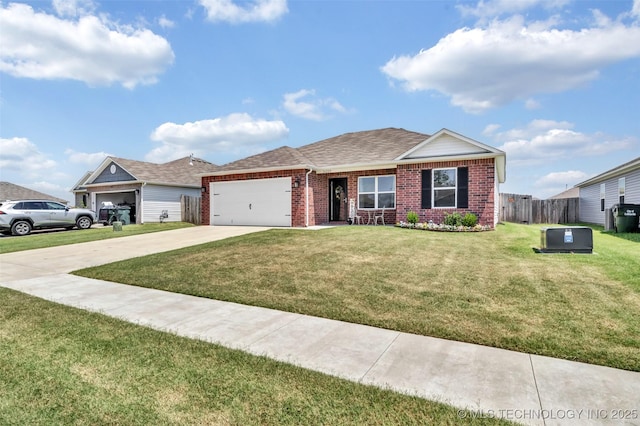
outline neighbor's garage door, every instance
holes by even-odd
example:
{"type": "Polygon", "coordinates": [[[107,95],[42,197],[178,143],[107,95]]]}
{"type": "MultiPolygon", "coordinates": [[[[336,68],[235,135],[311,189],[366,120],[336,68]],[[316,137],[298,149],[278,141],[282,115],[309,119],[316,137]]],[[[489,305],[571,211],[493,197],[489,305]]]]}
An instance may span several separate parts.
{"type": "Polygon", "coordinates": [[[211,183],[211,225],[247,225],[291,227],[291,178],[287,178],[277,178],[211,183]]]}

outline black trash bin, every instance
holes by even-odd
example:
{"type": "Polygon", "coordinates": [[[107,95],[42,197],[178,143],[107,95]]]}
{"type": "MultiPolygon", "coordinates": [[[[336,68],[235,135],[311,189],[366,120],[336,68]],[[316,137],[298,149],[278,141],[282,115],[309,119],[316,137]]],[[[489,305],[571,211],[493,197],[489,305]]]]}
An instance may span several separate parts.
{"type": "Polygon", "coordinates": [[[616,232],[638,232],[640,213],[640,205],[636,204],[614,204],[612,207],[612,214],[614,218],[614,228],[616,232]]]}

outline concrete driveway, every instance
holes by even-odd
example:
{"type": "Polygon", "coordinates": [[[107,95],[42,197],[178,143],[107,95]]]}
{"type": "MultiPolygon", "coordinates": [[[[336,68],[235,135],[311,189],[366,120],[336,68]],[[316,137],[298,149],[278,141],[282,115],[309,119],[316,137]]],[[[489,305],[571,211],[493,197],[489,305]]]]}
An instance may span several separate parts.
{"type": "Polygon", "coordinates": [[[181,248],[266,230],[271,228],[266,227],[220,226],[199,226],[165,231],[156,232],[82,243],[3,254],[0,255],[0,265],[2,269],[0,280],[4,281],[45,276],[62,273],[66,273],[83,268],[105,264],[117,261],[181,248]]]}

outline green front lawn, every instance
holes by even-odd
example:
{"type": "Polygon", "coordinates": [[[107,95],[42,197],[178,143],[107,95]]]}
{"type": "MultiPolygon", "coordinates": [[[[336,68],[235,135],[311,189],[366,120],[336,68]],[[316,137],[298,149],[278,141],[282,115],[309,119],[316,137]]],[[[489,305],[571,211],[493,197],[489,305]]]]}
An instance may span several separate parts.
{"type": "Polygon", "coordinates": [[[74,229],[69,231],[65,230],[55,230],[39,231],[28,236],[16,237],[0,237],[0,254],[26,250],[58,246],[134,235],[139,234],[169,230],[193,226],[192,224],[181,222],[169,222],[165,223],[152,223],[140,225],[124,225],[122,231],[114,232],[112,226],[104,226],[96,224],[91,228],[87,230],[82,230],[74,229]]]}
{"type": "Polygon", "coordinates": [[[531,249],[539,244],[540,226],[505,224],[491,232],[471,233],[443,233],[384,227],[346,226],[320,231],[277,229],[78,271],[79,275],[113,281],[364,324],[391,329],[632,370],[640,371],[640,246],[636,242],[594,230],[594,255],[537,254],[531,249]]]}
{"type": "Polygon", "coordinates": [[[264,358],[153,330],[96,314],[48,302],[0,287],[0,425],[302,425],[311,424],[346,425],[507,424],[493,419],[463,419],[456,408],[346,381],[264,358]]]}

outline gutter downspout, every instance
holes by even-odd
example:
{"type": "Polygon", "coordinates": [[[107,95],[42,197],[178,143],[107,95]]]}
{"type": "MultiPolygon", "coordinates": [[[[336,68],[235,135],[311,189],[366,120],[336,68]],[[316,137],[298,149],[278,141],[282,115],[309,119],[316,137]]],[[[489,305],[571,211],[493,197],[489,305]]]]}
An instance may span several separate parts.
{"type": "Polygon", "coordinates": [[[312,171],[311,167],[306,174],[305,177],[305,190],[306,196],[305,211],[306,209],[305,215],[306,213],[305,227],[309,227],[309,176],[312,171]]]}

